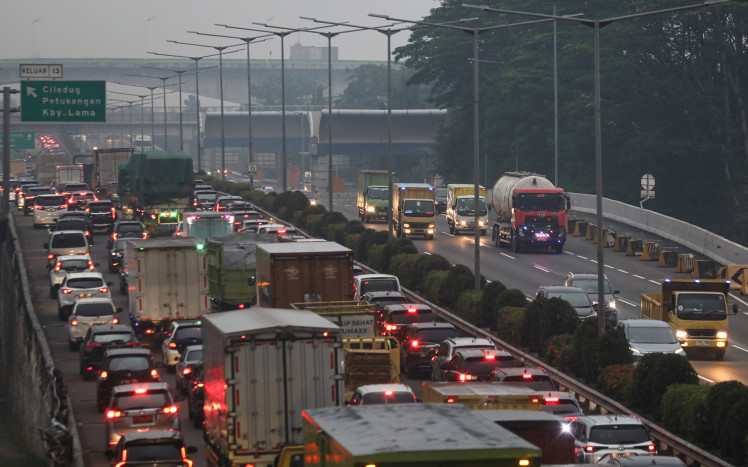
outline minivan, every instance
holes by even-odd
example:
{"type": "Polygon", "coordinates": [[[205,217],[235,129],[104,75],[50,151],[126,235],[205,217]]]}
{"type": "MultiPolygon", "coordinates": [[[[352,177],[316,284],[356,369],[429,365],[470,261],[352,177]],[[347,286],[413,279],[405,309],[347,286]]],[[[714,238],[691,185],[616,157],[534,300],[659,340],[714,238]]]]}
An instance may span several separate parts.
{"type": "Polygon", "coordinates": [[[353,277],[354,296],[353,300],[360,301],[365,293],[375,291],[375,292],[386,291],[401,292],[400,284],[398,279],[396,276],[387,274],[362,274],[353,277]]]}
{"type": "Polygon", "coordinates": [[[38,228],[49,225],[53,225],[57,220],[61,212],[67,211],[66,201],[64,195],[46,194],[36,196],[34,201],[33,222],[34,228],[38,228]]]}
{"type": "Polygon", "coordinates": [[[43,247],[47,250],[48,267],[53,267],[55,260],[58,256],[67,255],[85,255],[90,256],[90,246],[83,231],[54,231],[51,234],[48,242],[44,243],[43,247]]]}

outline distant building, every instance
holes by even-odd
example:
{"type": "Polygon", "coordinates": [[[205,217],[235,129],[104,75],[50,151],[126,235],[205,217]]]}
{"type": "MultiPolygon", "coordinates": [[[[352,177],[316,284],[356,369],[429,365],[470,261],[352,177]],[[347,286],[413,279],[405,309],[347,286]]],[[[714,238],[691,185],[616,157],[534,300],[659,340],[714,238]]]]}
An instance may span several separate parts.
{"type": "MultiPolygon", "coordinates": [[[[328,60],[328,47],[303,46],[298,42],[290,47],[290,60],[326,61],[328,60]]],[[[331,47],[331,61],[338,61],[338,47],[331,47]]]]}

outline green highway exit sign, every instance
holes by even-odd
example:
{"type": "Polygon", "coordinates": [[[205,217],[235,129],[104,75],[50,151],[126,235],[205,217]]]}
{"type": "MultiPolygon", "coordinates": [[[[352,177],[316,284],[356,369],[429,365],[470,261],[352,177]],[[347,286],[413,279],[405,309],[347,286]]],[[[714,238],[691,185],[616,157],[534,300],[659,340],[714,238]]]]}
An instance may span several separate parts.
{"type": "MultiPolygon", "coordinates": [[[[35,136],[34,131],[10,131],[10,149],[15,150],[34,149],[35,145],[35,136]]],[[[2,146],[4,139],[3,134],[4,133],[0,132],[0,147],[2,146]]]]}
{"type": "Polygon", "coordinates": [[[21,121],[32,122],[106,122],[106,81],[21,81],[21,121]]]}

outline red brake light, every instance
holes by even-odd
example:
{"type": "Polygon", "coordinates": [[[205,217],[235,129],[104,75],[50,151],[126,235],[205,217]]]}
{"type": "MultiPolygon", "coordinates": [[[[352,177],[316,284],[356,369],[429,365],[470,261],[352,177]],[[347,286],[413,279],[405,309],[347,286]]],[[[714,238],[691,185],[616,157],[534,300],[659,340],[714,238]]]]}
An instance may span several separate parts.
{"type": "Polygon", "coordinates": [[[184,376],[185,375],[188,375],[192,373],[192,369],[188,367],[186,368],[184,368],[182,372],[184,376]]]}
{"type": "Polygon", "coordinates": [[[61,262],[58,262],[56,265],[54,270],[57,272],[61,270],[61,262]]]}
{"type": "Polygon", "coordinates": [[[99,374],[99,379],[104,380],[108,378],[108,373],[105,371],[101,371],[99,374]]]}
{"type": "Polygon", "coordinates": [[[393,395],[393,391],[389,390],[387,391],[385,391],[385,396],[391,396],[393,395]]]}
{"type": "Polygon", "coordinates": [[[51,260],[55,258],[55,255],[49,254],[48,257],[49,260],[51,260]]]}
{"type": "Polygon", "coordinates": [[[87,343],[87,348],[96,348],[101,347],[101,344],[99,343],[89,343],[88,345],[87,343]]]}
{"type": "Polygon", "coordinates": [[[176,414],[177,412],[177,407],[175,406],[168,406],[170,407],[166,407],[161,411],[166,414],[176,414]]]}
{"type": "Polygon", "coordinates": [[[558,405],[559,403],[559,398],[557,397],[546,397],[544,400],[545,405],[558,405]]]}
{"type": "Polygon", "coordinates": [[[131,342],[129,342],[125,344],[125,346],[130,347],[135,347],[139,345],[139,342],[135,341],[131,342]]]}
{"type": "Polygon", "coordinates": [[[118,324],[119,321],[118,318],[114,317],[112,321],[112,324],[118,324]]]}
{"type": "Polygon", "coordinates": [[[286,234],[286,230],[284,229],[279,229],[277,232],[278,235],[284,235],[286,234]]]}
{"type": "Polygon", "coordinates": [[[455,398],[447,398],[446,402],[449,403],[453,403],[455,402],[455,398]]]}
{"type": "Polygon", "coordinates": [[[418,340],[413,340],[411,343],[411,347],[414,348],[418,348],[420,344],[418,340]]]}
{"type": "Polygon", "coordinates": [[[525,380],[531,380],[533,378],[532,374],[528,373],[523,373],[522,377],[524,381],[525,380]]]}
{"type": "Polygon", "coordinates": [[[650,452],[655,452],[656,450],[655,446],[652,444],[651,444],[647,446],[647,450],[650,452]]]}
{"type": "Polygon", "coordinates": [[[109,410],[106,415],[107,419],[111,419],[118,418],[121,416],[122,416],[122,412],[119,411],[109,410]]]}
{"type": "Polygon", "coordinates": [[[157,370],[156,369],[152,369],[150,374],[153,379],[160,380],[160,376],[157,370]]]}
{"type": "Polygon", "coordinates": [[[407,309],[407,313],[416,313],[416,309],[412,307],[407,309]]]}
{"type": "Polygon", "coordinates": [[[101,293],[107,293],[109,291],[107,287],[102,287],[97,290],[101,293]]]}
{"type": "Polygon", "coordinates": [[[143,232],[142,237],[143,239],[147,239],[148,235],[148,233],[147,232],[143,232]]]}
{"type": "Polygon", "coordinates": [[[591,453],[595,451],[595,447],[593,446],[585,446],[584,449],[585,452],[591,453]]]}
{"type": "Polygon", "coordinates": [[[485,357],[486,360],[495,360],[495,358],[496,358],[494,354],[486,354],[485,357]]]}
{"type": "Polygon", "coordinates": [[[115,240],[118,238],[118,234],[116,233],[112,233],[112,239],[115,240]]]}
{"type": "Polygon", "coordinates": [[[169,343],[169,348],[172,349],[176,348],[177,346],[177,344],[173,342],[169,343]]]}
{"type": "Polygon", "coordinates": [[[66,288],[64,290],[63,288],[60,292],[64,294],[70,294],[72,291],[72,289],[66,288]]]}
{"type": "Polygon", "coordinates": [[[40,205],[36,205],[35,204],[34,209],[38,210],[42,210],[42,206],[40,205]]]}
{"type": "Polygon", "coordinates": [[[147,388],[136,388],[135,393],[141,395],[143,394],[147,394],[147,388]]]}
{"type": "Polygon", "coordinates": [[[71,322],[71,326],[76,326],[78,325],[78,321],[74,319],[71,322]]]}
{"type": "Polygon", "coordinates": [[[204,387],[204,383],[197,383],[196,387],[197,386],[198,387],[202,387],[200,388],[204,387]]]}
{"type": "Polygon", "coordinates": [[[88,262],[88,266],[89,270],[93,271],[94,269],[95,271],[95,267],[92,261],[90,259],[88,262]]]}

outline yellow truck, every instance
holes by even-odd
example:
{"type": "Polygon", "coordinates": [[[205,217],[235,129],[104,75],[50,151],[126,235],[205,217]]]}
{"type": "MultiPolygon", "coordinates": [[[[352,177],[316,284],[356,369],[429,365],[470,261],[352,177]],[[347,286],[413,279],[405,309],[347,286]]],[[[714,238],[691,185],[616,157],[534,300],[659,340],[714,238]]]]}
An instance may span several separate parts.
{"type": "Polygon", "coordinates": [[[350,401],[353,392],[360,386],[372,384],[400,383],[400,354],[399,343],[395,337],[378,336],[376,314],[370,308],[355,301],[341,301],[339,302],[308,302],[292,303],[290,308],[310,310],[338,325],[342,329],[343,343],[343,357],[345,401],[350,401]]]}
{"type": "MultiPolygon", "coordinates": [[[[475,232],[476,219],[475,198],[475,184],[450,184],[446,186],[448,190],[447,199],[447,203],[445,216],[448,224],[450,233],[454,235],[458,235],[462,232],[475,232]]],[[[478,190],[478,209],[477,216],[480,235],[485,235],[488,221],[487,194],[486,188],[479,185],[478,190]]]]}
{"type": "Polygon", "coordinates": [[[538,411],[542,410],[543,400],[541,393],[519,383],[479,382],[464,383],[456,382],[423,382],[422,402],[429,403],[461,404],[475,410],[525,410],[538,411]]]}
{"type": "Polygon", "coordinates": [[[430,184],[422,183],[393,183],[393,227],[397,237],[420,236],[426,239],[433,240],[435,231],[436,214],[435,209],[435,194],[434,189],[430,184]]]}
{"type": "MultiPolygon", "coordinates": [[[[731,281],[715,279],[662,279],[660,293],[641,295],[641,308],[643,317],[664,321],[671,325],[683,349],[689,354],[700,352],[713,352],[718,360],[723,358],[728,345],[728,292],[730,291],[731,281]]],[[[733,304],[732,311],[736,315],[738,311],[737,304],[733,304]]]]}
{"type": "Polygon", "coordinates": [[[538,467],[541,463],[541,449],[504,428],[464,407],[442,404],[379,404],[303,410],[304,467],[430,467],[439,466],[462,467],[538,467]]]}

